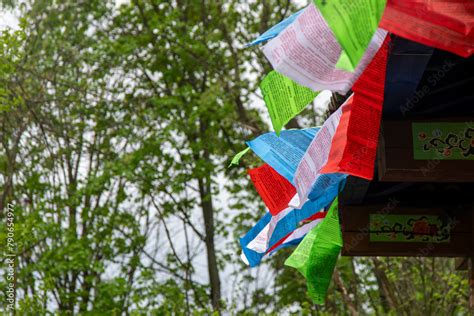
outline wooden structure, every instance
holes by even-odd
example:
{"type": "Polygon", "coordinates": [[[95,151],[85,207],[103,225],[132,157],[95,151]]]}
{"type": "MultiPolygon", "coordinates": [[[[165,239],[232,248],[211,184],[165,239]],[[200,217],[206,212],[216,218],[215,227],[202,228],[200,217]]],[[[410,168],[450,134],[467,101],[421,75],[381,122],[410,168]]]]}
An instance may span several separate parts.
{"type": "Polygon", "coordinates": [[[470,257],[474,252],[474,205],[472,201],[474,190],[474,183],[463,183],[459,184],[445,183],[413,183],[393,182],[389,183],[360,181],[350,178],[343,193],[340,197],[340,214],[344,243],[342,254],[352,256],[429,256],[452,257],[470,257]],[[361,195],[362,191],[365,186],[365,194],[361,195]],[[357,191],[351,189],[358,186],[357,191]]]}
{"type": "Polygon", "coordinates": [[[378,158],[379,181],[429,182],[474,182],[474,117],[458,118],[450,118],[426,120],[387,121],[382,123],[378,149],[378,158]]]}
{"type": "Polygon", "coordinates": [[[474,133],[470,134],[469,146],[465,152],[472,152],[463,159],[452,159],[438,158],[418,160],[414,158],[416,149],[414,145],[413,135],[402,131],[397,137],[395,131],[405,126],[410,131],[406,122],[385,122],[381,125],[384,131],[380,138],[377,162],[378,171],[373,182],[349,176],[345,189],[339,196],[339,206],[343,239],[342,255],[351,256],[416,256],[457,257],[456,265],[458,269],[469,270],[471,288],[470,299],[471,308],[474,308],[474,164],[472,149],[474,145],[474,133]]]}
{"type": "Polygon", "coordinates": [[[384,109],[376,163],[376,172],[373,182],[349,176],[345,187],[339,198],[339,209],[344,243],[341,255],[350,256],[433,256],[458,258],[456,264],[459,269],[470,269],[471,307],[474,307],[474,109],[474,79],[471,74],[474,69],[474,58],[464,59],[441,51],[414,46],[395,40],[388,61],[384,109]],[[415,71],[401,69],[404,65],[399,63],[404,53],[414,61],[406,64],[406,68],[422,61],[426,64],[416,79],[417,84],[404,84],[416,81],[399,75],[406,73],[416,77],[415,71]],[[451,66],[434,80],[432,75],[439,74],[447,59],[451,66]],[[405,95],[412,95],[416,102],[407,102],[408,106],[401,103],[405,95]],[[421,96],[417,91],[425,91],[421,96]]]}

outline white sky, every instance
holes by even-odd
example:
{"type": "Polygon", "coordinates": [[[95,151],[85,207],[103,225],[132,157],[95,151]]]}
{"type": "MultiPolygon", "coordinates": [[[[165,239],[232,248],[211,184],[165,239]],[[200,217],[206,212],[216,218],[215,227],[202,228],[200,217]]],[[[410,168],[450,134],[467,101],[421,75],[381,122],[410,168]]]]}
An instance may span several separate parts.
{"type": "Polygon", "coordinates": [[[9,28],[13,29],[17,29],[18,27],[18,18],[13,12],[9,11],[2,11],[4,12],[0,12],[0,30],[3,30],[9,28]]]}

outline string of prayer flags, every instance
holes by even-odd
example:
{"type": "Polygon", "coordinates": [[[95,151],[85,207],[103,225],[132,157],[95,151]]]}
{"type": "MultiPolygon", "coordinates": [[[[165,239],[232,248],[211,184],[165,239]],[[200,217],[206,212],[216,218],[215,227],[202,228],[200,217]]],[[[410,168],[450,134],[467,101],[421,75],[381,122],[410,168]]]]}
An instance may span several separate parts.
{"type": "Polygon", "coordinates": [[[302,86],[281,74],[275,71],[271,71],[263,80],[260,85],[260,87],[264,100],[269,112],[273,127],[277,135],[279,135],[280,131],[288,122],[302,111],[308,104],[314,100],[318,93],[306,87],[302,86]]]}
{"type": "Polygon", "coordinates": [[[404,1],[388,0],[385,11],[380,22],[380,27],[392,33],[404,38],[440,49],[448,51],[463,57],[468,57],[474,54],[474,34],[473,30],[474,22],[474,2],[471,0],[464,0],[448,1],[444,0],[428,1],[404,1]]]}
{"type": "MultiPolygon", "coordinates": [[[[312,188],[321,176],[321,172],[320,171],[328,161],[332,140],[335,134],[342,116],[343,111],[347,105],[343,104],[340,108],[331,115],[325,122],[308,147],[305,153],[297,167],[294,177],[294,184],[298,193],[294,200],[292,200],[289,204],[295,207],[300,207],[306,200],[310,192],[314,190],[318,192],[318,188],[312,188]]],[[[336,179],[339,178],[335,174],[336,179]]],[[[323,181],[325,184],[327,181],[323,181]]]]}
{"type": "Polygon", "coordinates": [[[298,245],[307,233],[313,228],[317,225],[321,223],[327,213],[326,211],[320,211],[302,222],[303,226],[299,227],[291,233],[282,238],[264,253],[253,252],[248,248],[246,248],[242,251],[241,258],[244,263],[252,267],[254,267],[260,263],[261,261],[274,254],[278,250],[296,245],[298,245]],[[250,258],[251,264],[248,258],[250,258]]]}
{"type": "MultiPolygon", "coordinates": [[[[331,139],[338,123],[339,113],[343,110],[338,110],[331,118],[325,122],[326,127],[322,127],[325,131],[330,129],[332,132],[319,133],[320,129],[316,128],[297,130],[286,130],[281,132],[281,136],[277,137],[274,133],[266,133],[247,143],[254,153],[258,156],[278,173],[288,180],[290,183],[295,184],[297,180],[299,184],[300,189],[289,202],[289,206],[296,208],[301,208],[308,197],[313,200],[320,198],[324,194],[331,196],[337,195],[338,189],[341,182],[345,181],[347,174],[338,173],[323,175],[318,173],[319,169],[325,164],[330,150],[331,139]],[[304,163],[305,168],[312,166],[317,169],[315,174],[311,177],[313,171],[308,171],[300,166],[305,156],[308,162],[304,163]],[[313,144],[313,150],[308,154],[308,147],[313,144]],[[310,157],[307,155],[311,155],[316,162],[309,162],[310,157]],[[323,156],[321,152],[327,152],[323,156]],[[324,147],[319,151],[320,146],[324,147]]],[[[298,189],[298,185],[294,186],[298,189]]]]}
{"type": "Polygon", "coordinates": [[[252,267],[282,248],[299,245],[284,264],[297,269],[306,279],[309,295],[315,304],[323,304],[343,242],[339,219],[338,198],[349,174],[372,181],[384,99],[396,94],[391,102],[392,107],[408,98],[424,76],[424,70],[436,53],[435,47],[466,57],[474,55],[474,0],[397,1],[393,0],[313,0],[310,5],[274,26],[247,45],[247,47],[268,41],[261,49],[274,69],[261,82],[260,87],[275,132],[267,133],[247,142],[248,147],[233,158],[231,164],[238,164],[239,159],[250,149],[266,163],[247,172],[269,211],[240,239],[243,260],[252,267]],[[320,127],[297,130],[283,130],[284,126],[304,109],[323,89],[342,94],[352,90],[352,94],[320,127]],[[387,71],[389,44],[395,38],[392,50],[390,67],[387,71]],[[385,84],[392,86],[385,90],[385,84]]]}
{"type": "Polygon", "coordinates": [[[299,210],[290,206],[273,217],[269,212],[264,215],[251,230],[241,238],[240,242],[243,252],[242,259],[252,267],[257,266],[265,255],[271,249],[277,245],[281,240],[286,238],[297,229],[300,223],[305,220],[310,218],[325,208],[328,207],[345,185],[345,178],[341,178],[340,182],[333,185],[330,190],[321,195],[317,200],[307,200],[299,210]]]}
{"type": "Polygon", "coordinates": [[[314,1],[344,52],[342,60],[335,66],[348,71],[354,71],[359,62],[367,49],[368,45],[377,29],[380,20],[384,11],[386,0],[333,0],[329,1],[323,0],[314,0],[314,1]]]}
{"type": "Polygon", "coordinates": [[[245,45],[245,47],[250,47],[261,43],[269,40],[275,37],[289,25],[293,23],[296,18],[302,13],[304,9],[301,10],[294,13],[290,16],[279,23],[275,25],[261,35],[253,41],[245,45]]]}
{"type": "Polygon", "coordinates": [[[263,52],[276,71],[301,85],[316,91],[320,91],[326,89],[343,94],[347,93],[357,79],[364,70],[382,44],[387,32],[380,29],[376,31],[364,55],[353,73],[335,68],[341,55],[342,49],[323,17],[314,4],[310,4],[291,24],[276,37],[269,41],[263,48],[263,52]]]}
{"type": "Polygon", "coordinates": [[[285,265],[295,268],[306,278],[307,282],[308,293],[315,304],[323,304],[342,245],[342,235],[339,221],[338,210],[338,201],[337,197],[332,204],[326,216],[322,222],[310,231],[292,254],[285,262],[285,265]]]}
{"type": "Polygon", "coordinates": [[[345,103],[343,110],[346,114],[340,125],[332,142],[327,164],[321,169],[321,173],[344,173],[370,180],[373,178],[374,168],[383,103],[388,50],[390,38],[388,36],[383,45],[363,74],[356,83],[353,88],[354,93],[345,103]]]}
{"type": "Polygon", "coordinates": [[[295,194],[296,190],[291,183],[272,168],[267,163],[257,168],[249,169],[248,173],[257,191],[272,215],[276,215],[283,210],[288,207],[288,203],[295,194]]]}
{"type": "Polygon", "coordinates": [[[289,204],[294,207],[300,207],[308,198],[312,199],[318,197],[310,196],[310,192],[325,192],[317,186],[329,182],[323,180],[322,174],[328,174],[332,177],[336,177],[341,173],[354,175],[368,179],[373,177],[374,164],[382,109],[389,37],[387,37],[383,45],[353,88],[355,97],[351,97],[345,103],[326,120],[321,129],[312,141],[296,169],[293,182],[299,194],[289,204]],[[352,98],[358,102],[356,107],[352,98]]]}
{"type": "Polygon", "coordinates": [[[283,248],[289,247],[291,246],[298,245],[307,233],[311,230],[323,220],[327,213],[326,211],[320,211],[309,218],[303,221],[303,226],[296,229],[296,230],[289,234],[278,242],[271,248],[267,252],[266,256],[272,255],[275,252],[283,248]]]}
{"type": "Polygon", "coordinates": [[[288,208],[273,217],[269,212],[245,235],[239,240],[246,260],[251,267],[257,266],[268,251],[297,229],[300,222],[310,217],[328,205],[330,201],[325,205],[320,202],[316,203],[308,201],[303,208],[297,210],[293,208],[288,208]]]}
{"type": "Polygon", "coordinates": [[[268,164],[277,172],[284,177],[291,183],[293,182],[293,178],[295,171],[307,148],[316,134],[319,128],[306,128],[308,129],[294,130],[287,130],[281,131],[280,138],[273,132],[263,134],[252,140],[247,142],[247,144],[255,154],[268,164]]]}

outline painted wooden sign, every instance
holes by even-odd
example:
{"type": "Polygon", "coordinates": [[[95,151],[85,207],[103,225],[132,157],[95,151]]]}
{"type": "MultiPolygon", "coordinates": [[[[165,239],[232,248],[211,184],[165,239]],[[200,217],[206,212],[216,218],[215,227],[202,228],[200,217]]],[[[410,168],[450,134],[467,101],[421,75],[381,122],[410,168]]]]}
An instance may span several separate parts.
{"type": "Polygon", "coordinates": [[[441,121],[429,120],[382,121],[377,154],[378,181],[421,182],[472,182],[474,178],[474,117],[465,118],[445,118],[441,121]]]}
{"type": "Polygon", "coordinates": [[[421,123],[412,123],[413,146],[414,160],[474,160],[474,122],[423,122],[421,123]]]}
{"type": "Polygon", "coordinates": [[[340,214],[343,237],[343,243],[342,254],[349,256],[434,256],[461,257],[471,254],[473,250],[472,217],[472,206],[466,205],[466,207],[451,210],[446,208],[405,206],[399,206],[393,203],[382,205],[340,205],[340,214]]]}
{"type": "Polygon", "coordinates": [[[395,214],[391,215],[375,214],[369,214],[369,221],[370,242],[422,242],[426,243],[430,242],[435,243],[449,242],[450,238],[451,224],[453,220],[445,216],[421,215],[409,215],[395,214]]]}

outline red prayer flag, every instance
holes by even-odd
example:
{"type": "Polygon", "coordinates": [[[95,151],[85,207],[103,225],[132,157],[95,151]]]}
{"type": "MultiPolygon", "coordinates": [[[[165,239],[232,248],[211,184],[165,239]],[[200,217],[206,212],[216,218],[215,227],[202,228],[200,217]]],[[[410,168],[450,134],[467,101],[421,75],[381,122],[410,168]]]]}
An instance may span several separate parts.
{"type": "Polygon", "coordinates": [[[276,215],[281,211],[288,207],[288,204],[292,197],[296,194],[296,190],[292,184],[267,164],[260,166],[260,167],[248,170],[251,179],[254,184],[257,191],[272,215],[276,215]]]}
{"type": "Polygon", "coordinates": [[[388,31],[401,37],[440,49],[448,51],[464,57],[470,57],[474,52],[474,32],[472,31],[474,24],[474,1],[470,0],[433,0],[429,1],[415,0],[404,1],[388,0],[386,7],[379,26],[388,31]]]}
{"type": "Polygon", "coordinates": [[[383,103],[385,79],[389,42],[390,38],[387,36],[384,43],[366,69],[353,86],[353,94],[346,102],[347,105],[344,110],[332,141],[330,151],[326,165],[321,169],[321,173],[344,173],[370,180],[373,178],[374,168],[383,103]]]}

